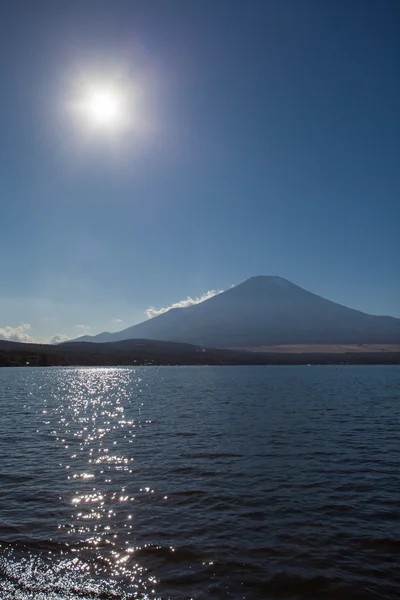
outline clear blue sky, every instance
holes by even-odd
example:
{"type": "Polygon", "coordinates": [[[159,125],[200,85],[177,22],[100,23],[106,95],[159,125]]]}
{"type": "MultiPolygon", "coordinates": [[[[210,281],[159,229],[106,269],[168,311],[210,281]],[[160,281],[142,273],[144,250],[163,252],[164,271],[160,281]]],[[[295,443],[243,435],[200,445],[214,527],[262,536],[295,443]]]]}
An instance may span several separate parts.
{"type": "Polygon", "coordinates": [[[280,275],[316,293],[363,311],[400,317],[400,86],[399,82],[400,4],[397,0],[252,0],[70,0],[66,2],[5,0],[0,23],[0,192],[0,330],[30,323],[29,335],[36,340],[48,340],[56,333],[77,337],[87,325],[91,333],[120,329],[142,320],[147,306],[161,307],[215,288],[224,289],[257,274],[280,275]],[[88,132],[66,109],[81,79],[100,78],[135,88],[134,127],[114,133],[88,132]]]}

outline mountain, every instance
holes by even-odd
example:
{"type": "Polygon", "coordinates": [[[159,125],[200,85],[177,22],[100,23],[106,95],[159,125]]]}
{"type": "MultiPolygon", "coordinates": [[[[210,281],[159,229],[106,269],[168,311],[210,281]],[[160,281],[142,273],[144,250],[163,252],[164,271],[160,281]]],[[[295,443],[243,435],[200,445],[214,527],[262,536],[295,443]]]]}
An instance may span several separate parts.
{"type": "Polygon", "coordinates": [[[258,276],[249,279],[239,285],[196,305],[175,309],[116,333],[103,333],[92,337],[86,336],[76,341],[110,342],[137,338],[181,342],[216,348],[252,347],[291,344],[400,344],[400,319],[384,316],[375,316],[345,307],[316,295],[280,277],[258,276]]]}

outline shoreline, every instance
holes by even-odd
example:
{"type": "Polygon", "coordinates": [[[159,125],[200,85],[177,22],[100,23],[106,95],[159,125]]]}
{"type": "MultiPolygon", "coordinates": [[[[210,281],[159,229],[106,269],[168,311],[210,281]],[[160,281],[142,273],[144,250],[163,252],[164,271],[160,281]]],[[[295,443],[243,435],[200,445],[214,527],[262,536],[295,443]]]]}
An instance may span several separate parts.
{"type": "Polygon", "coordinates": [[[206,366],[277,365],[400,365],[400,351],[385,352],[381,350],[373,352],[362,351],[354,352],[276,352],[263,352],[251,350],[205,348],[182,343],[145,340],[125,340],[120,342],[108,343],[68,343],[56,345],[27,344],[0,340],[0,367],[24,367],[79,366],[99,367],[110,366],[177,366],[202,365],[206,366]]]}

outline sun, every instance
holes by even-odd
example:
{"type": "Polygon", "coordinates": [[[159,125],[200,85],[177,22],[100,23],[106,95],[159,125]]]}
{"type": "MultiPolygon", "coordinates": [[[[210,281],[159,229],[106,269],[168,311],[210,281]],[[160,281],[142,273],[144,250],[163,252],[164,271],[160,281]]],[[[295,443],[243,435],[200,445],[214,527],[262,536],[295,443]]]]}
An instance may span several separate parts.
{"type": "Polygon", "coordinates": [[[127,120],[127,112],[126,99],[121,91],[112,87],[102,87],[100,86],[89,89],[83,94],[83,98],[81,108],[86,121],[93,126],[103,128],[113,128],[121,125],[127,120]]]}
{"type": "Polygon", "coordinates": [[[96,122],[105,123],[115,122],[121,117],[121,101],[117,94],[110,91],[99,90],[91,94],[88,99],[88,113],[96,122]]]}
{"type": "Polygon", "coordinates": [[[81,139],[83,143],[95,141],[111,143],[112,147],[128,140],[138,139],[148,128],[146,118],[146,113],[143,109],[142,88],[138,81],[125,76],[121,73],[98,77],[91,73],[82,71],[72,77],[69,89],[65,88],[60,95],[62,109],[68,120],[72,124],[71,133],[81,139]]]}

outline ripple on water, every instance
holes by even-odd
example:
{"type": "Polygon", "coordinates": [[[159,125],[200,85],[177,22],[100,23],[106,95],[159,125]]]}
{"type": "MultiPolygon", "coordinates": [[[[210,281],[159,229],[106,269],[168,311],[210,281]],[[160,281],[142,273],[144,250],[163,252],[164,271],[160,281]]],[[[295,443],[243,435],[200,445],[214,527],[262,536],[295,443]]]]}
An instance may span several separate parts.
{"type": "Polygon", "coordinates": [[[91,598],[205,599],[242,598],[253,600],[268,598],[398,598],[399,580],[400,531],[397,505],[400,494],[398,432],[400,421],[400,370],[396,368],[226,368],[1,369],[0,373],[0,586],[1,598],[64,600],[91,598]]]}

